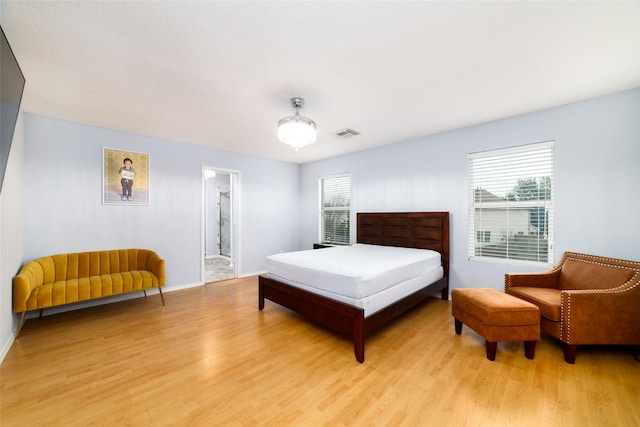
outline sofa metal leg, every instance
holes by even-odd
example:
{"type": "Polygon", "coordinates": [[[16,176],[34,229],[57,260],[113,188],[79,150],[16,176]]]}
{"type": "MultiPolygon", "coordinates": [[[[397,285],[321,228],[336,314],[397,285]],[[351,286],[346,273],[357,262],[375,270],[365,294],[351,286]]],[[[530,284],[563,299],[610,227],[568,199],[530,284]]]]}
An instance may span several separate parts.
{"type": "Polygon", "coordinates": [[[145,289],[143,289],[143,291],[145,299],[147,298],[147,294],[145,289]]]}
{"type": "Polygon", "coordinates": [[[43,313],[44,309],[40,309],[39,314],[39,320],[41,320],[43,313]]]}
{"type": "Polygon", "coordinates": [[[575,360],[577,351],[577,345],[564,344],[564,354],[565,362],[571,364],[575,364],[575,360]]]}
{"type": "Polygon", "coordinates": [[[487,359],[491,361],[494,361],[495,359],[497,347],[497,342],[493,342],[486,340],[486,351],[487,359]]]}
{"type": "Polygon", "coordinates": [[[25,310],[21,315],[17,331],[16,330],[15,338],[17,339],[19,336],[24,323],[26,312],[25,310]]]}
{"type": "Polygon", "coordinates": [[[159,293],[162,301],[162,305],[165,306],[165,303],[163,295],[161,288],[162,287],[158,287],[159,293]]]}

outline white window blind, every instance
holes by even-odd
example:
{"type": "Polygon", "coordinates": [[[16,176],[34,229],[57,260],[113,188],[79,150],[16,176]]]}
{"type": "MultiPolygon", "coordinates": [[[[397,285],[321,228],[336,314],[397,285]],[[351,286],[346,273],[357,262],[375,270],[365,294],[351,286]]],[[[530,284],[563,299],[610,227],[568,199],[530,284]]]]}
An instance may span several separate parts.
{"type": "Polygon", "coordinates": [[[344,174],[342,175],[324,178],[320,179],[321,209],[321,223],[320,238],[322,242],[329,243],[339,243],[348,244],[350,241],[350,175],[344,174]]]}
{"type": "Polygon", "coordinates": [[[519,262],[529,262],[553,264],[554,196],[554,141],[546,142],[505,149],[469,154],[469,244],[468,251],[470,259],[498,259],[519,262]]]}

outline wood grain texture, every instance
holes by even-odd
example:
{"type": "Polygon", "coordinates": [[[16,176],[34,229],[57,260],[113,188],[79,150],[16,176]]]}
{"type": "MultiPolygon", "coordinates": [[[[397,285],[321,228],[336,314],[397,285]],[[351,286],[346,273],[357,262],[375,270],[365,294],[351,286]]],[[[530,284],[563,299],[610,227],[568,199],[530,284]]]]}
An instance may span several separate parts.
{"type": "Polygon", "coordinates": [[[626,348],[584,346],[576,365],[565,364],[560,343],[544,335],[538,344],[534,361],[523,357],[523,342],[499,343],[496,362],[486,360],[484,339],[465,327],[461,336],[456,335],[449,301],[432,298],[371,335],[367,341],[367,364],[358,364],[353,357],[351,341],[325,329],[276,304],[266,300],[268,313],[257,310],[257,277],[253,277],[164,294],[167,305],[163,308],[158,295],[26,321],[23,336],[13,344],[0,369],[0,426],[148,426],[313,425],[347,426],[362,425],[523,426],[571,426],[640,425],[640,366],[626,348]]]}
{"type": "Polygon", "coordinates": [[[376,212],[372,213],[358,212],[357,217],[357,225],[356,234],[358,243],[362,243],[387,246],[395,246],[434,250],[441,253],[445,277],[449,275],[450,246],[449,223],[449,212],[376,212]]]}

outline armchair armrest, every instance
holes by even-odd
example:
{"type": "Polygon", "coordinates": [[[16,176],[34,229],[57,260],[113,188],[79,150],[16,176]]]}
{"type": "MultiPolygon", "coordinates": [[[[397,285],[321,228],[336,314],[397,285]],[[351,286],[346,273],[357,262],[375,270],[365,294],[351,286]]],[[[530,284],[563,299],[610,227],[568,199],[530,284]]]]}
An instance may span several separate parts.
{"type": "Polygon", "coordinates": [[[164,259],[160,258],[154,251],[149,258],[150,271],[157,277],[159,286],[165,286],[165,263],[164,259]]]}
{"type": "Polygon", "coordinates": [[[43,285],[44,283],[44,274],[42,266],[37,262],[30,262],[22,267],[18,275],[15,276],[12,281],[13,289],[13,312],[18,313],[25,312],[31,309],[27,307],[27,302],[33,290],[43,285]]]}
{"type": "Polygon", "coordinates": [[[564,315],[561,324],[561,341],[570,344],[623,344],[640,343],[640,327],[638,323],[637,307],[640,307],[640,287],[627,284],[610,289],[590,290],[562,290],[561,295],[561,304],[564,315]]]}
{"type": "Polygon", "coordinates": [[[548,288],[557,289],[558,287],[561,270],[562,269],[558,268],[550,271],[537,273],[509,273],[505,274],[505,291],[512,287],[529,287],[548,288]]]}

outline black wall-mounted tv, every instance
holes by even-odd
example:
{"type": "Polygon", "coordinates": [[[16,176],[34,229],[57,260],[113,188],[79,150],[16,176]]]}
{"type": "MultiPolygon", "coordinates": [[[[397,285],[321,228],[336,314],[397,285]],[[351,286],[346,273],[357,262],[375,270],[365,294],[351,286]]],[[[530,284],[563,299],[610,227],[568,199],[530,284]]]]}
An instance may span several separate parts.
{"type": "Polygon", "coordinates": [[[25,84],[25,79],[21,70],[6,38],[4,31],[0,26],[1,39],[0,43],[0,102],[1,106],[0,113],[0,161],[1,165],[0,176],[0,192],[2,191],[3,183],[11,146],[18,116],[19,109],[25,84]]]}

